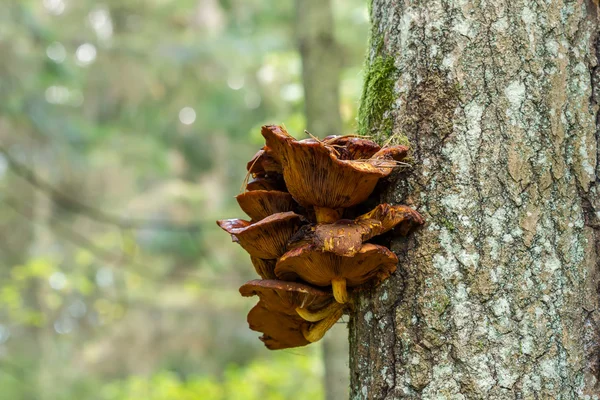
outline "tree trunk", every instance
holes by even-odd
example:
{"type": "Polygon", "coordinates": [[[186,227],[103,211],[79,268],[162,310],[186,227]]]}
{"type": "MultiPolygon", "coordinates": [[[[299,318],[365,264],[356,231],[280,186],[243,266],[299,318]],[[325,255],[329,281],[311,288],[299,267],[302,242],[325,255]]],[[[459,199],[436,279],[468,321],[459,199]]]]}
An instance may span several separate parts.
{"type": "MultiPolygon", "coordinates": [[[[328,135],[341,135],[342,127],[339,97],[339,82],[340,64],[337,46],[334,35],[332,9],[330,0],[296,0],[297,33],[298,45],[302,60],[302,64],[305,107],[307,130],[313,134],[322,138],[328,135]]],[[[336,324],[328,333],[322,341],[324,367],[325,373],[325,391],[327,400],[336,400],[348,398],[349,386],[348,350],[349,346],[347,328],[345,324],[336,324]]]]}
{"type": "Polygon", "coordinates": [[[405,135],[414,150],[413,166],[396,176],[383,200],[414,205],[426,217],[426,225],[408,238],[396,239],[391,246],[401,259],[396,273],[381,286],[356,294],[350,330],[351,399],[598,399],[598,246],[600,242],[596,117],[599,92],[593,91],[597,60],[596,46],[598,9],[592,0],[498,0],[494,1],[408,0],[404,1],[374,0],[371,7],[372,39],[365,74],[365,87],[359,115],[360,130],[383,141],[390,136],[401,141],[405,135]]]}

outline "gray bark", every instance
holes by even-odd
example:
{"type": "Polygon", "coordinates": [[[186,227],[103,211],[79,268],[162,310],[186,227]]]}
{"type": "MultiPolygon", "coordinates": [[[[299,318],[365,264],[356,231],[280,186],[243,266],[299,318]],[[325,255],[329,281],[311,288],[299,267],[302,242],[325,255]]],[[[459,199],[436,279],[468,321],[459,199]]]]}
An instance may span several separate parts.
{"type": "MultiPolygon", "coordinates": [[[[322,138],[328,135],[341,134],[342,127],[339,98],[339,80],[340,64],[338,54],[338,49],[334,35],[332,8],[330,0],[296,0],[296,7],[297,25],[296,29],[299,48],[302,60],[304,96],[307,130],[313,134],[322,138]]],[[[347,325],[343,324],[337,324],[328,333],[322,341],[323,356],[325,375],[325,396],[327,400],[336,400],[348,398],[349,383],[348,353],[349,349],[347,325]]]]}
{"type": "Polygon", "coordinates": [[[400,257],[398,271],[382,285],[355,295],[350,329],[351,351],[351,399],[598,399],[598,258],[600,202],[599,196],[596,117],[598,108],[592,82],[596,69],[597,6],[591,1],[551,0],[459,0],[374,0],[372,4],[372,41],[366,69],[366,84],[359,117],[364,131],[380,138],[406,136],[414,149],[413,167],[395,177],[383,200],[414,205],[424,216],[428,223],[411,237],[393,240],[392,248],[400,257]]]}

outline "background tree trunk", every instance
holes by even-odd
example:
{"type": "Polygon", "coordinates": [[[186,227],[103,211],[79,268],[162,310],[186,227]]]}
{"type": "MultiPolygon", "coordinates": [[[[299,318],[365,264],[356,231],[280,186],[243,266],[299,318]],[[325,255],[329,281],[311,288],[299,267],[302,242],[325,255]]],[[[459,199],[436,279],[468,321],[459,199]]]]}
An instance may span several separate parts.
{"type": "Polygon", "coordinates": [[[426,217],[427,225],[408,239],[396,239],[391,247],[401,258],[398,271],[380,287],[357,294],[350,329],[351,353],[351,399],[598,399],[597,293],[599,201],[596,124],[597,93],[592,93],[592,78],[596,71],[597,6],[591,1],[528,0],[462,1],[435,0],[397,1],[374,0],[371,7],[372,41],[366,69],[364,94],[359,114],[361,131],[384,140],[390,135],[399,140],[406,135],[414,150],[414,166],[396,177],[383,200],[414,205],[426,217]]]}
{"type": "MultiPolygon", "coordinates": [[[[331,4],[330,0],[296,0],[296,30],[299,48],[302,60],[302,72],[307,130],[313,134],[322,138],[328,135],[338,135],[342,133],[342,126],[339,96],[340,64],[338,47],[334,35],[334,28],[331,4]]],[[[349,347],[347,325],[338,322],[328,333],[322,342],[325,377],[325,391],[327,400],[336,400],[348,398],[349,384],[348,351],[349,347]]]]}

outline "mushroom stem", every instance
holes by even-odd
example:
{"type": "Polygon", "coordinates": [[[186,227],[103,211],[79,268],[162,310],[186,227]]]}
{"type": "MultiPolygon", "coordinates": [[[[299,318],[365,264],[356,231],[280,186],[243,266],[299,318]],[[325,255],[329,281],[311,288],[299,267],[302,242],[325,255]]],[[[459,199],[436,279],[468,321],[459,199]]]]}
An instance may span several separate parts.
{"type": "Polygon", "coordinates": [[[317,322],[322,320],[342,307],[342,305],[336,302],[332,302],[327,306],[320,310],[313,312],[310,311],[305,308],[299,307],[296,308],[296,312],[305,320],[311,322],[317,322]]]}
{"type": "Polygon", "coordinates": [[[320,223],[331,223],[335,222],[339,220],[341,216],[341,210],[315,206],[314,208],[317,222],[320,223]]]}
{"type": "Polygon", "coordinates": [[[346,278],[335,278],[331,281],[333,292],[334,297],[337,302],[343,304],[348,302],[348,296],[346,288],[346,278]]]}
{"type": "Polygon", "coordinates": [[[321,339],[324,335],[335,323],[343,314],[343,309],[341,307],[332,313],[322,320],[313,324],[308,325],[304,324],[301,329],[302,329],[302,333],[306,340],[313,343],[321,339]]]}

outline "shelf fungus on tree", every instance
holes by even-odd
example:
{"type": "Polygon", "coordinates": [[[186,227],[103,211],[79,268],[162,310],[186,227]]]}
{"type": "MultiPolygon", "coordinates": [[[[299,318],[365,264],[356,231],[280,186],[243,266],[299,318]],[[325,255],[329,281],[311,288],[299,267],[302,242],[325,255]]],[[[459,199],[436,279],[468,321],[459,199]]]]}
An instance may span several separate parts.
{"type": "Polygon", "coordinates": [[[273,312],[267,309],[264,303],[260,302],[252,308],[248,314],[247,319],[248,324],[251,330],[264,333],[260,338],[268,349],[274,350],[304,346],[311,342],[304,337],[303,331],[307,329],[310,323],[299,317],[294,317],[287,314],[273,312]]]}
{"type": "Polygon", "coordinates": [[[246,297],[257,295],[264,304],[266,308],[272,311],[301,317],[305,320],[311,322],[317,322],[324,319],[344,306],[334,301],[331,292],[327,292],[302,283],[277,280],[252,280],[241,286],[239,290],[242,295],[246,297]]]}
{"type": "MultiPolygon", "coordinates": [[[[387,176],[407,156],[408,148],[403,146],[382,147],[370,140],[355,135],[329,136],[321,140],[313,136],[303,140],[296,140],[281,126],[270,125],[261,127],[266,143],[246,165],[247,173],[242,193],[236,197],[239,206],[252,220],[233,219],[217,221],[218,225],[246,250],[260,279],[249,281],[239,289],[243,296],[259,296],[259,302],[247,313],[250,329],[263,333],[260,339],[268,349],[276,350],[302,346],[320,340],[348,308],[348,290],[367,283],[379,283],[395,271],[398,258],[388,248],[367,242],[372,238],[392,230],[405,235],[413,228],[424,223],[418,212],[407,206],[380,204],[369,212],[353,219],[342,219],[346,208],[358,205],[368,199],[380,179],[387,176]]],[[[347,215],[355,215],[353,210],[348,210],[347,215]]]]}
{"type": "Polygon", "coordinates": [[[324,335],[339,319],[343,314],[343,307],[336,308],[322,319],[315,322],[308,321],[296,315],[270,310],[264,301],[261,300],[249,311],[247,319],[250,329],[264,333],[259,339],[264,343],[266,347],[272,350],[299,347],[320,340],[324,335]]]}
{"type": "Polygon", "coordinates": [[[280,280],[295,281],[299,279],[314,285],[323,287],[331,285],[335,299],[340,303],[346,303],[348,299],[347,287],[354,287],[368,282],[379,283],[395,271],[398,260],[395,254],[385,247],[372,244],[364,244],[356,254],[351,257],[341,256],[334,253],[322,250],[311,244],[306,244],[289,251],[282,256],[276,264],[275,273],[280,280]]]}
{"type": "Polygon", "coordinates": [[[380,150],[371,157],[363,160],[345,160],[339,158],[339,152],[336,147],[324,141],[310,139],[298,141],[291,136],[281,126],[269,125],[262,128],[262,133],[269,148],[273,150],[273,156],[282,166],[284,181],[289,192],[297,202],[304,206],[314,206],[317,222],[334,222],[340,218],[342,209],[364,202],[372,192],[379,179],[389,175],[398,160],[407,155],[408,148],[401,146],[380,150]]]}
{"type": "Polygon", "coordinates": [[[217,223],[220,227],[231,235],[234,242],[238,242],[250,255],[262,259],[275,259],[281,256],[285,252],[286,246],[288,241],[301,225],[305,223],[305,218],[291,211],[289,212],[277,213],[263,219],[255,223],[238,219],[219,220],[217,223]]]}
{"type": "Polygon", "coordinates": [[[247,164],[247,171],[254,177],[277,174],[282,174],[282,169],[281,165],[273,156],[272,150],[265,146],[255,154],[255,155],[247,164]]]}
{"type": "Polygon", "coordinates": [[[331,252],[340,255],[350,257],[357,253],[361,248],[363,243],[376,236],[387,232],[395,228],[404,235],[411,229],[424,223],[423,219],[419,213],[409,207],[402,205],[393,206],[388,204],[380,204],[371,211],[352,220],[343,219],[330,224],[324,223],[302,226],[290,240],[288,244],[288,249],[296,248],[306,244],[311,244],[318,250],[331,252]]]}
{"type": "Polygon", "coordinates": [[[290,211],[294,211],[296,204],[290,194],[286,192],[271,190],[254,190],[245,192],[236,196],[236,199],[241,209],[254,221],[259,221],[273,214],[290,211]]]}

